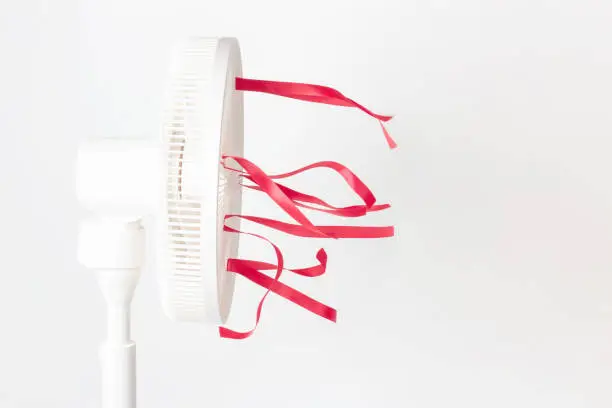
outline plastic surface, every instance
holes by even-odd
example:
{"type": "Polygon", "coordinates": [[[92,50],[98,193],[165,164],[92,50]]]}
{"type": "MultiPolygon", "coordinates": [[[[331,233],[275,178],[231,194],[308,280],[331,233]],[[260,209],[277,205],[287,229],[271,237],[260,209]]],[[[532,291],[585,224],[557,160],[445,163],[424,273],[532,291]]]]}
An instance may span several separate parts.
{"type": "Polygon", "coordinates": [[[140,268],[144,258],[144,231],[139,218],[129,217],[101,217],[82,220],[79,228],[78,247],[77,256],[80,263],[90,269],[104,269],[108,268],[121,269],[140,268]]]}
{"type": "Polygon", "coordinates": [[[168,98],[167,116],[164,126],[165,181],[159,231],[160,244],[158,252],[162,302],[169,317],[181,321],[200,321],[218,324],[224,322],[229,314],[234,286],[234,276],[225,272],[226,259],[237,255],[238,237],[232,234],[222,234],[223,215],[227,213],[239,213],[241,206],[241,190],[237,177],[220,166],[221,153],[239,155],[243,154],[243,108],[242,93],[234,90],[235,77],[241,75],[240,51],[236,40],[232,38],[192,38],[177,51],[171,73],[172,80],[168,98]]]}
{"type": "Polygon", "coordinates": [[[100,349],[100,357],[102,369],[102,408],[136,408],[136,347],[134,342],[129,342],[124,345],[103,344],[100,349]]]}
{"type": "Polygon", "coordinates": [[[100,349],[102,376],[102,408],[136,408],[136,365],[135,344],[130,338],[130,306],[139,277],[145,243],[144,233],[139,219],[127,218],[98,218],[83,221],[80,228],[78,256],[80,262],[95,272],[106,304],[107,323],[106,338],[100,349]]]}
{"type": "Polygon", "coordinates": [[[163,305],[168,315],[177,320],[223,323],[229,314],[234,286],[234,275],[225,272],[227,258],[237,256],[239,238],[234,234],[223,234],[223,216],[227,213],[241,213],[241,189],[238,178],[221,167],[221,154],[243,155],[243,110],[242,93],[234,90],[235,77],[242,74],[238,42],[231,38],[212,39],[196,38],[188,41],[177,55],[173,69],[173,79],[162,142],[124,139],[101,139],[85,142],[79,150],[76,169],[76,192],[80,203],[93,212],[94,218],[81,222],[78,245],[78,259],[85,266],[95,271],[107,305],[107,338],[100,350],[103,374],[103,408],[136,408],[136,373],[135,344],[130,338],[130,305],[143,262],[145,238],[140,218],[150,215],[156,221],[148,233],[157,246],[154,265],[159,272],[163,305]]]}
{"type": "Polygon", "coordinates": [[[76,172],[76,189],[77,197],[82,205],[92,211],[106,216],[110,215],[140,217],[155,211],[161,187],[162,171],[160,164],[160,144],[154,140],[107,138],[87,140],[81,144],[77,155],[76,172]]]}
{"type": "MultiPolygon", "coordinates": [[[[178,321],[198,321],[219,324],[225,321],[230,311],[234,285],[234,275],[225,272],[226,259],[237,256],[239,238],[233,234],[224,234],[222,230],[224,213],[241,213],[241,190],[237,176],[220,166],[220,154],[243,155],[243,94],[234,90],[235,77],[241,75],[240,51],[236,40],[231,38],[192,38],[178,48],[171,71],[172,82],[168,92],[168,107],[164,121],[162,141],[112,138],[85,141],[79,149],[77,163],[77,195],[81,204],[100,216],[140,217],[151,214],[156,222],[150,226],[149,235],[156,245],[154,264],[158,272],[162,303],[168,316],[178,321]]],[[[107,257],[94,246],[92,252],[103,258],[107,257]]]]}

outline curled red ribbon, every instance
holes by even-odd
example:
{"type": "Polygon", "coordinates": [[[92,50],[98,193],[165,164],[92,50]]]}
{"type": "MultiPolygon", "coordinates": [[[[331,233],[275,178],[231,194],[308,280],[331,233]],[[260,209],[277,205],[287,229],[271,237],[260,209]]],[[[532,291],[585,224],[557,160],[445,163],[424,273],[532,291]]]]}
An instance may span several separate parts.
{"type": "MultiPolygon", "coordinates": [[[[274,175],[269,175],[250,161],[241,157],[224,155],[222,161],[223,167],[236,172],[256,184],[248,187],[265,193],[298,224],[292,224],[268,218],[234,214],[225,214],[225,220],[236,217],[243,219],[296,236],[315,238],[378,238],[394,236],[393,226],[315,226],[298,207],[322,211],[338,216],[361,216],[371,211],[377,211],[389,208],[388,204],[377,205],[375,196],[367,186],[351,171],[340,163],[328,161],[314,163],[291,172],[274,175]],[[318,197],[302,193],[277,183],[273,180],[287,178],[315,168],[327,168],[336,171],[365,204],[361,206],[333,207],[318,197]],[[240,165],[243,170],[233,169],[226,164],[226,159],[232,159],[240,165]],[[321,207],[311,206],[303,203],[315,204],[321,207]]],[[[226,271],[238,274],[265,288],[266,292],[258,305],[254,329],[246,332],[239,332],[223,327],[218,328],[221,337],[236,339],[245,339],[253,333],[259,322],[264,301],[271,291],[311,312],[332,321],[336,321],[336,310],[290,287],[279,280],[284,269],[306,277],[322,276],[325,272],[327,263],[327,255],[323,249],[318,251],[317,256],[319,264],[311,267],[296,269],[285,269],[282,253],[276,245],[261,235],[243,232],[224,225],[225,232],[242,233],[257,237],[266,241],[274,248],[277,258],[276,264],[250,260],[229,258],[226,271]],[[262,270],[277,270],[274,278],[265,275],[262,270]]]]}
{"type": "Polygon", "coordinates": [[[317,236],[326,237],[323,233],[317,230],[307,217],[303,214],[295,204],[280,188],[272,179],[257,166],[248,160],[241,157],[222,155],[223,162],[226,158],[230,158],[237,162],[248,174],[251,180],[257,184],[277,205],[296,221],[317,236]]]}
{"type": "MultiPolygon", "coordinates": [[[[255,261],[238,259],[229,259],[227,267],[227,271],[239,274],[259,285],[266,288],[275,293],[313,313],[334,322],[336,321],[337,314],[336,310],[294,289],[287,285],[260,272],[262,270],[272,270],[277,269],[277,265],[255,261]]],[[[325,265],[322,264],[311,267],[298,269],[284,269],[308,277],[319,276],[325,272],[325,265]]]]}
{"type": "MultiPolygon", "coordinates": [[[[259,323],[264,302],[271,290],[270,286],[268,288],[258,305],[256,313],[256,321],[253,329],[246,332],[240,332],[229,329],[225,327],[219,327],[219,333],[221,337],[235,339],[245,339],[252,335],[259,323]]],[[[272,246],[275,252],[277,259],[276,272],[274,280],[278,281],[282,273],[284,265],[284,260],[281,251],[276,245],[266,238],[260,235],[256,234],[243,232],[224,225],[224,231],[236,233],[242,233],[256,237],[266,241],[272,246]]]]}
{"type": "Polygon", "coordinates": [[[393,150],[397,145],[388,132],[383,123],[392,119],[392,116],[380,115],[373,112],[362,105],[344,95],[340,92],[330,87],[312,84],[299,83],[250,79],[237,77],[235,81],[236,90],[243,91],[251,91],[277,95],[289,98],[312,102],[333,105],[357,108],[379,121],[381,127],[388,146],[393,150]]]}
{"type": "Polygon", "coordinates": [[[272,175],[268,175],[253,163],[244,158],[224,155],[222,162],[225,168],[239,173],[245,178],[257,184],[253,186],[245,186],[245,187],[264,192],[268,195],[286,212],[302,225],[312,228],[310,221],[303,223],[305,217],[297,207],[326,212],[333,215],[349,217],[357,217],[362,216],[369,212],[384,210],[391,206],[387,204],[376,204],[376,199],[373,193],[359,177],[344,165],[331,161],[323,161],[314,163],[286,173],[272,175]],[[299,192],[274,181],[274,180],[287,178],[317,168],[325,168],[333,170],[342,176],[348,186],[360,197],[364,204],[364,206],[335,207],[317,197],[299,192]],[[226,159],[232,159],[242,166],[244,171],[229,167],[226,163],[226,159]],[[325,208],[311,207],[304,203],[316,204],[325,208]]]}
{"type": "MultiPolygon", "coordinates": [[[[329,204],[318,197],[302,193],[292,189],[279,183],[276,183],[283,192],[299,207],[322,212],[338,216],[347,217],[360,217],[365,215],[369,212],[381,211],[390,207],[389,204],[374,205],[368,208],[368,206],[358,205],[343,207],[336,207],[329,204]],[[320,207],[312,206],[304,203],[318,204],[320,207]]],[[[258,191],[263,191],[259,186],[242,184],[243,187],[258,191]]],[[[245,178],[249,178],[247,175],[245,178]]]]}
{"type": "Polygon", "coordinates": [[[269,243],[274,249],[277,259],[276,265],[263,262],[230,258],[227,264],[227,271],[236,273],[265,288],[266,290],[258,305],[256,313],[256,320],[253,328],[245,332],[240,332],[224,327],[219,327],[220,337],[239,340],[249,338],[256,329],[259,323],[264,302],[271,291],[311,312],[334,322],[336,321],[337,314],[336,310],[290,287],[279,280],[284,269],[303,276],[310,277],[320,276],[325,273],[327,261],[327,255],[322,248],[316,253],[319,264],[311,267],[296,269],[290,269],[284,268],[284,259],[281,251],[276,245],[266,238],[257,234],[243,232],[225,225],[223,231],[234,233],[241,233],[262,239],[269,243]],[[260,272],[262,270],[272,270],[277,270],[274,279],[260,272]]]}
{"type": "MultiPolygon", "coordinates": [[[[317,277],[322,275],[325,273],[327,264],[327,254],[324,249],[320,249],[316,254],[316,258],[319,262],[319,264],[314,266],[303,268],[292,269],[284,268],[287,270],[299,275],[306,277],[317,277]]],[[[231,259],[228,265],[235,265],[238,263],[259,270],[276,270],[277,265],[259,261],[236,259],[231,259]]],[[[228,266],[228,270],[235,268],[228,266]]]]}

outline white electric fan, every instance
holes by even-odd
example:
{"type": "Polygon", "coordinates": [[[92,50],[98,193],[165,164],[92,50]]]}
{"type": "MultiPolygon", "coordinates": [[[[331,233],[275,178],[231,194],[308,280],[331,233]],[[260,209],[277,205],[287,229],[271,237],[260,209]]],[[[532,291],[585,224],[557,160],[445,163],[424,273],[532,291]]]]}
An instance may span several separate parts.
{"type": "Polygon", "coordinates": [[[237,256],[238,234],[223,233],[224,215],[241,213],[241,188],[237,176],[220,165],[222,154],[243,156],[243,105],[242,92],[235,92],[235,77],[241,76],[241,58],[237,40],[232,38],[192,38],[178,48],[173,61],[162,135],[161,140],[98,139],[87,142],[80,148],[77,161],[77,192],[80,202],[92,212],[92,218],[81,223],[78,254],[80,263],[96,272],[107,306],[107,338],[101,349],[103,408],[136,408],[136,386],[135,344],[130,338],[130,304],[144,258],[145,235],[154,242],[153,265],[159,272],[162,303],[168,316],[179,321],[195,321],[219,324],[224,323],[230,311],[234,286],[233,274],[225,273],[227,258],[237,256]]]}

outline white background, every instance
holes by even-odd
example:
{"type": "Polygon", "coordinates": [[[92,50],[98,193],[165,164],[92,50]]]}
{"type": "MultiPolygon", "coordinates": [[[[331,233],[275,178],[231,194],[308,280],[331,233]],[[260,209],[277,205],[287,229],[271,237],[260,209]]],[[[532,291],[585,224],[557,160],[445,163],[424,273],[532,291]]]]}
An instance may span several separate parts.
{"type": "MultiPolygon", "coordinates": [[[[591,408],[612,406],[612,238],[611,177],[612,11],[605,1],[585,0],[343,1],[65,0],[3,1],[0,5],[0,357],[0,407],[97,407],[98,394],[97,344],[103,336],[103,304],[94,280],[75,260],[77,222],[84,214],[74,198],[73,164],[79,140],[91,136],[157,136],[167,55],[173,43],[187,35],[236,36],[241,40],[246,76],[330,84],[377,111],[398,115],[389,127],[401,148],[389,153],[375,121],[355,111],[248,94],[246,155],[270,171],[285,170],[316,160],[333,159],[346,163],[370,184],[382,201],[393,202],[391,213],[373,216],[369,223],[396,223],[399,235],[394,240],[324,243],[330,253],[329,278],[317,283],[290,282],[340,308],[337,326],[322,321],[278,298],[269,298],[260,330],[247,342],[218,340],[215,328],[175,324],[162,315],[152,274],[146,270],[134,302],[134,334],[139,346],[139,406],[148,408],[245,407],[350,407],[591,408]]],[[[246,328],[252,316],[257,289],[239,284],[234,324],[246,328]]],[[[298,261],[308,261],[314,244],[278,237],[279,243],[298,261]]],[[[249,194],[245,212],[262,214],[271,209],[263,198],[249,194]]],[[[334,178],[329,184],[305,180],[324,194],[338,195],[334,178]]],[[[242,249],[267,259],[270,250],[246,240],[242,249]]]]}

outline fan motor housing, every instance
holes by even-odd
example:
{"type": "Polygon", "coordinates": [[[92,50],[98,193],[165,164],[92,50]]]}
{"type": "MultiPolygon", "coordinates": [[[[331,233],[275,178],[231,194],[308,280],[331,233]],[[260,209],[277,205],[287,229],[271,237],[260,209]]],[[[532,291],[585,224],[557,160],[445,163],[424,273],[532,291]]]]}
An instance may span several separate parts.
{"type": "Polygon", "coordinates": [[[234,275],[226,272],[227,259],[238,255],[238,235],[223,233],[224,215],[241,213],[242,192],[237,175],[224,169],[220,163],[222,154],[243,156],[243,92],[235,92],[235,78],[242,75],[240,49],[235,38],[190,38],[177,47],[170,69],[161,137],[144,140],[117,138],[89,140],[82,144],[77,157],[77,195],[80,202],[99,217],[150,217],[152,223],[145,222],[148,237],[155,243],[149,257],[158,273],[162,303],[166,314],[174,320],[224,323],[229,315],[234,287],[234,275]]]}

